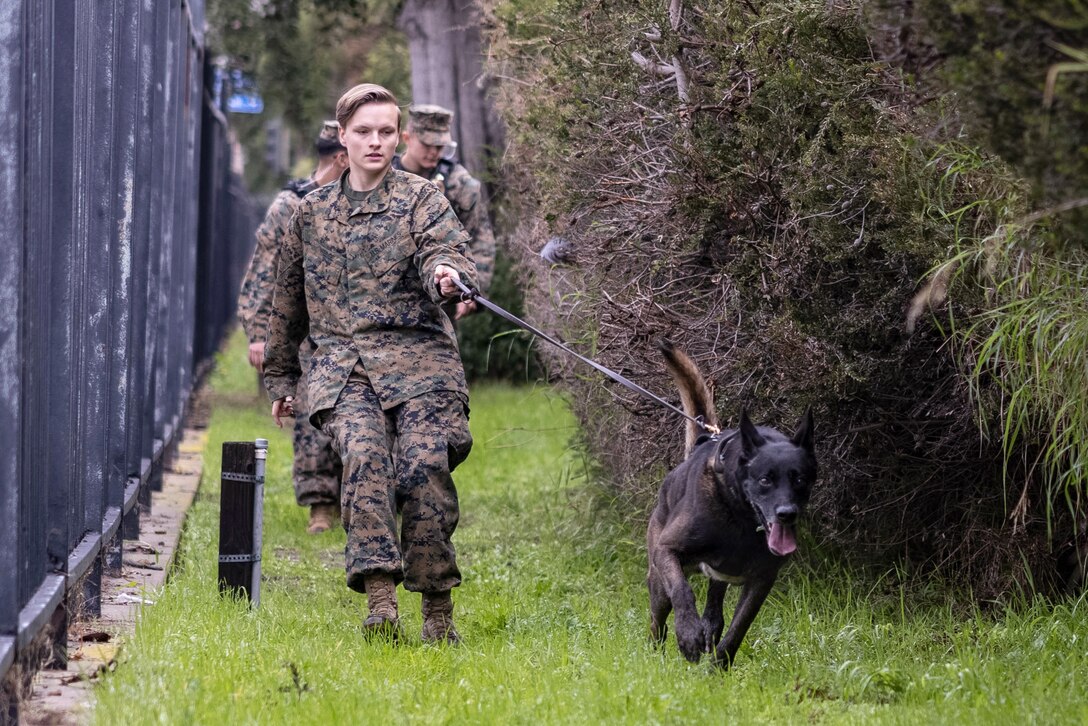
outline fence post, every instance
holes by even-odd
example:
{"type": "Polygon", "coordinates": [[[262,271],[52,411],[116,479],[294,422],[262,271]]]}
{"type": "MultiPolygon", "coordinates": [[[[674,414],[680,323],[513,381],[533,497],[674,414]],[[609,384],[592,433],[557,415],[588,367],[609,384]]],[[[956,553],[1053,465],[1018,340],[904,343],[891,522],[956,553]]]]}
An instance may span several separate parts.
{"type": "Polygon", "coordinates": [[[242,593],[257,607],[260,601],[261,549],[263,522],[263,496],[265,469],[268,443],[266,439],[258,439],[254,442],[227,442],[223,443],[222,458],[219,557],[219,588],[221,592],[242,593]]]}

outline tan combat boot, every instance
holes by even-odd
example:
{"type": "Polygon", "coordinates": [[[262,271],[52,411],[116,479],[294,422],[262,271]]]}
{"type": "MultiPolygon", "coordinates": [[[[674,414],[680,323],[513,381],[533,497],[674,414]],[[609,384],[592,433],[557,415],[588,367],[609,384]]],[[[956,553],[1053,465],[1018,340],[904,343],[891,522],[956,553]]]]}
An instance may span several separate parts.
{"type": "Polygon", "coordinates": [[[453,609],[453,604],[450,591],[434,593],[424,593],[422,597],[422,611],[423,615],[422,640],[426,643],[438,643],[445,642],[455,646],[462,641],[454,626],[452,615],[453,609]]]}
{"type": "Polygon", "coordinates": [[[368,635],[375,635],[387,637],[396,640],[399,636],[399,624],[397,608],[396,583],[391,575],[374,574],[364,578],[364,585],[368,600],[368,607],[369,613],[363,624],[364,633],[368,635]]]}
{"type": "Polygon", "coordinates": [[[310,515],[309,524],[306,531],[310,534],[317,534],[330,530],[336,520],[340,519],[340,508],[335,504],[315,504],[310,506],[310,515]]]}

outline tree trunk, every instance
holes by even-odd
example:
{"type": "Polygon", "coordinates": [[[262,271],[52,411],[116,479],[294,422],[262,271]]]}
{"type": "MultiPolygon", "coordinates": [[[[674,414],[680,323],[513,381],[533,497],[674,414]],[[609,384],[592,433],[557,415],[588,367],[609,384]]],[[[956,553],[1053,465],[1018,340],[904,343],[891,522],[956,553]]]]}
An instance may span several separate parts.
{"type": "Polygon", "coordinates": [[[486,87],[482,67],[483,56],[479,28],[479,14],[472,0],[406,0],[397,22],[408,38],[411,67],[413,103],[439,104],[455,112],[451,133],[457,143],[460,160],[477,177],[486,169],[488,152],[502,148],[503,131],[497,116],[485,95],[486,87]]]}

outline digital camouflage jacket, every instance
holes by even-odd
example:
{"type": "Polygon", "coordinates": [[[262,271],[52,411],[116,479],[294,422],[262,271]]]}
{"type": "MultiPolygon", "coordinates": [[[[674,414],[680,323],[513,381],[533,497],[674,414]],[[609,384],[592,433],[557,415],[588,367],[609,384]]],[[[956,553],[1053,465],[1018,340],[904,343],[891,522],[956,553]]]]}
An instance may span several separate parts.
{"type": "MultiPolygon", "coordinates": [[[[471,175],[463,165],[442,159],[427,179],[438,185],[450,203],[470,238],[469,253],[476,265],[480,291],[485,293],[488,289],[494,272],[496,245],[486,203],[483,198],[481,183],[471,175]],[[444,178],[437,179],[440,172],[444,178]]],[[[394,160],[394,168],[402,169],[399,154],[394,160]]]]}
{"type": "Polygon", "coordinates": [[[308,195],[300,203],[280,247],[264,372],[265,383],[272,401],[294,393],[300,373],[298,347],[307,334],[316,347],[307,374],[310,413],[333,407],[355,364],[360,362],[385,410],[428,391],[449,390],[467,398],[467,387],[452,325],[439,305],[444,301],[434,284],[434,269],[441,263],[456,269],[465,285],[476,285],[476,269],[466,256],[468,237],[449,204],[436,187],[420,177],[392,169],[357,208],[342,190],[347,176],[308,195]]]}
{"type": "Polygon", "coordinates": [[[242,283],[237,306],[237,316],[250,343],[264,342],[267,338],[269,315],[271,311],[275,272],[274,266],[276,253],[292,215],[302,198],[295,191],[284,189],[279,192],[270,206],[256,232],[256,246],[242,283]]]}

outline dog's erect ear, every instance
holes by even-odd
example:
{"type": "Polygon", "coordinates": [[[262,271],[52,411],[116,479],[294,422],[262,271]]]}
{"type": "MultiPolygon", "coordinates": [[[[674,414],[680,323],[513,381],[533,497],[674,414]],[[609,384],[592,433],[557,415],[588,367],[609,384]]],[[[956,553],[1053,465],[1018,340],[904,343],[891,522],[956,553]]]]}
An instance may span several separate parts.
{"type": "Polygon", "coordinates": [[[744,454],[750,458],[755,452],[760,447],[766,443],[765,439],[761,436],[755,426],[751,422],[745,409],[741,410],[739,427],[742,440],[744,454]]]}
{"type": "Polygon", "coordinates": [[[729,447],[734,437],[730,436],[723,436],[717,442],[714,455],[710,462],[714,470],[720,473],[724,471],[724,467],[729,453],[729,447]]]}
{"type": "Polygon", "coordinates": [[[814,426],[812,409],[810,405],[805,412],[792,439],[792,443],[797,446],[805,449],[810,452],[814,450],[814,426]]]}

